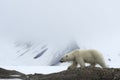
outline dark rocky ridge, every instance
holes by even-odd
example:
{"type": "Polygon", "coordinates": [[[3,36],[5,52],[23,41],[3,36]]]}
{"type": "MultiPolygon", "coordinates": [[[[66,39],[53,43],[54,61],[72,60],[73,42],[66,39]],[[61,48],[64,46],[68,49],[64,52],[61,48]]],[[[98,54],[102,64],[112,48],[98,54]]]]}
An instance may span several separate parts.
{"type": "Polygon", "coordinates": [[[17,77],[12,77],[9,75],[20,75],[22,76],[18,77],[18,79],[25,80],[120,80],[120,68],[104,68],[104,69],[96,67],[92,68],[94,67],[87,67],[85,68],[79,68],[72,70],[66,70],[61,72],[50,74],[45,75],[43,74],[36,74],[26,75],[22,73],[12,70],[7,70],[0,68],[0,78],[4,79],[7,78],[7,79],[9,78],[12,79],[10,78],[15,78],[17,77]]]}
{"type": "Polygon", "coordinates": [[[68,70],[57,73],[50,74],[46,75],[39,74],[29,75],[30,80],[120,80],[120,69],[118,68],[119,69],[109,68],[100,69],[102,68],[95,68],[87,67],[85,68],[79,68],[72,70],[68,70]]]}
{"type": "Polygon", "coordinates": [[[13,70],[5,70],[7,69],[0,68],[0,79],[11,79],[15,78],[24,79],[26,78],[26,75],[20,72],[13,70]]]}

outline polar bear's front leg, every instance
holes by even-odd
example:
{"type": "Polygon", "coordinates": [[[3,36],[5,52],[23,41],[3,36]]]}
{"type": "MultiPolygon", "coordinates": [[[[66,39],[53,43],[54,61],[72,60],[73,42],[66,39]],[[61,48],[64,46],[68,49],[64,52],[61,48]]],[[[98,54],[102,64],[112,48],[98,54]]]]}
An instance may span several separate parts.
{"type": "Polygon", "coordinates": [[[73,61],[72,66],[71,64],[68,68],[68,70],[71,69],[75,69],[77,66],[77,62],[75,61],[73,61]]]}
{"type": "Polygon", "coordinates": [[[85,63],[83,59],[84,58],[78,58],[80,57],[76,58],[76,62],[81,65],[79,66],[82,68],[86,67],[85,66],[85,63]]]}
{"type": "Polygon", "coordinates": [[[91,63],[90,67],[95,67],[96,63],[91,63]]]}

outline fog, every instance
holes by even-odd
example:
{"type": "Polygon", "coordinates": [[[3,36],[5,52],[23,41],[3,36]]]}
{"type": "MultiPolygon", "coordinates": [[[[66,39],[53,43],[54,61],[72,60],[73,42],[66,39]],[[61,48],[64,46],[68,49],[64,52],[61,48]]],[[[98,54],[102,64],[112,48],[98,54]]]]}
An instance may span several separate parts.
{"type": "Polygon", "coordinates": [[[98,39],[100,36],[103,40],[103,38],[112,36],[110,37],[118,36],[120,28],[119,29],[120,24],[119,21],[120,21],[119,0],[114,1],[112,0],[102,0],[98,1],[94,0],[91,1],[87,0],[81,1],[83,0],[75,0],[77,1],[69,0],[61,0],[59,1],[53,0],[8,0],[1,0],[0,3],[1,7],[0,8],[0,28],[1,36],[7,36],[15,38],[16,37],[26,36],[29,37],[40,37],[49,39],[53,38],[56,39],[60,38],[61,40],[61,36],[68,37],[78,37],[79,35],[79,38],[85,40],[86,38],[88,39],[93,38],[98,39]]]}

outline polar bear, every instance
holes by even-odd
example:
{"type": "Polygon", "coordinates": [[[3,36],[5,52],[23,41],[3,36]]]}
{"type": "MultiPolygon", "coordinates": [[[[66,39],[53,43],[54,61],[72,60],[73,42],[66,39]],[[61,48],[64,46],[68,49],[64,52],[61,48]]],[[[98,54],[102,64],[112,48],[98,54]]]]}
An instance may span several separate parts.
{"type": "Polygon", "coordinates": [[[68,69],[72,69],[76,68],[78,64],[82,67],[80,68],[84,68],[85,67],[85,63],[89,63],[92,67],[95,67],[96,64],[99,64],[102,68],[106,68],[106,66],[103,56],[99,51],[90,49],[88,50],[75,50],[71,52],[66,54],[61,58],[60,62],[62,62],[73,61],[72,65],[69,66],[68,69]]]}

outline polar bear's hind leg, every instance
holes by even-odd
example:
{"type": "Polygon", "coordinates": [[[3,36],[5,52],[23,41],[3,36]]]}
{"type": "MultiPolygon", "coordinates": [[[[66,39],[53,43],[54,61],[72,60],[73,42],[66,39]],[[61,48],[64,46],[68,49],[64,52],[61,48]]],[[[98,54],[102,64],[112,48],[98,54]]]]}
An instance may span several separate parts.
{"type": "Polygon", "coordinates": [[[103,68],[107,68],[107,67],[104,61],[101,61],[97,63],[103,68]]]}

